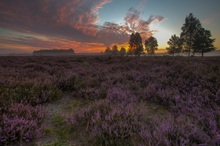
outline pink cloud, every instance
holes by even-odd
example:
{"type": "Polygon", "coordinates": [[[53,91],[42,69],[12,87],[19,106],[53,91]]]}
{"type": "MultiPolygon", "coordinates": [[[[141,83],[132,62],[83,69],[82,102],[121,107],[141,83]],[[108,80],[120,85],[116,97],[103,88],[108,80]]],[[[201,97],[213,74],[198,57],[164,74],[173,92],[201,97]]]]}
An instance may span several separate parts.
{"type": "MultiPolygon", "coordinates": [[[[164,18],[160,16],[151,16],[148,20],[144,20],[140,18],[141,12],[134,8],[130,8],[127,13],[124,19],[125,23],[121,25],[113,23],[107,22],[102,26],[98,26],[97,23],[99,20],[98,13],[100,8],[101,8],[106,4],[112,2],[112,0],[93,0],[89,1],[85,0],[19,0],[0,0],[0,27],[6,28],[14,30],[21,32],[36,35],[46,36],[50,40],[44,40],[33,38],[28,38],[21,35],[21,38],[15,37],[7,38],[7,40],[0,40],[6,43],[18,44],[36,47],[61,48],[65,48],[71,46],[83,51],[85,51],[84,48],[89,48],[88,45],[91,45],[94,50],[94,46],[98,48],[115,43],[119,44],[123,44],[129,40],[129,37],[132,32],[140,32],[144,40],[153,34],[152,33],[148,26],[154,21],[162,22],[164,18]],[[82,47],[78,47],[81,45],[82,47]]],[[[142,5],[146,3],[146,0],[143,3],[142,5]]]]}
{"type": "Polygon", "coordinates": [[[215,21],[220,19],[220,14],[218,13],[213,13],[211,16],[202,20],[202,23],[206,25],[215,25],[215,21]]]}

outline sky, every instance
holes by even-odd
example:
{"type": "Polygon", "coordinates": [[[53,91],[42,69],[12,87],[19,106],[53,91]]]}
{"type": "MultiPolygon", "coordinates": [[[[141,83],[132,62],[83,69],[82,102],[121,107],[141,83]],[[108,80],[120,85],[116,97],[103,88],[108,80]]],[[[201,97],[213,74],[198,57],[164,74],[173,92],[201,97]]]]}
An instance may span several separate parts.
{"type": "Polygon", "coordinates": [[[0,0],[0,54],[15,53],[31,53],[35,50],[50,49],[66,49],[73,48],[76,53],[85,53],[100,52],[105,50],[107,46],[111,46],[116,44],[120,47],[128,47],[128,43],[131,32],[138,32],[141,34],[143,41],[153,35],[158,41],[159,49],[164,49],[168,46],[167,42],[172,35],[180,35],[186,16],[192,13],[199,19],[203,27],[211,31],[212,35],[216,40],[214,44],[217,49],[220,49],[220,8],[219,10],[220,0],[0,0]]]}

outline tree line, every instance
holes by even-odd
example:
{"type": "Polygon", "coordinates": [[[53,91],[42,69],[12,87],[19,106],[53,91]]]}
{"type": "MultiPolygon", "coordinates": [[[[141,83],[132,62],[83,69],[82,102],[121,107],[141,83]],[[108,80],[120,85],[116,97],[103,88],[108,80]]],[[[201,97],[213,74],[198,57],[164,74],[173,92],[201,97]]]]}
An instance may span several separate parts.
{"type": "Polygon", "coordinates": [[[112,49],[109,47],[106,48],[105,53],[105,54],[110,55],[117,55],[118,57],[118,55],[122,56],[126,55],[126,49],[123,47],[122,46],[120,50],[119,50],[117,45],[114,45],[112,48],[112,49]]]}
{"type": "Polygon", "coordinates": [[[70,49],[65,50],[63,49],[58,49],[46,50],[42,50],[34,51],[33,54],[35,56],[65,56],[74,55],[75,53],[75,52],[72,48],[70,49]]]}
{"type": "MultiPolygon", "coordinates": [[[[199,19],[195,17],[191,12],[185,19],[185,23],[183,25],[181,29],[182,31],[179,37],[176,34],[172,35],[168,42],[166,43],[170,46],[166,48],[166,49],[168,53],[174,55],[174,54],[178,54],[182,52],[187,52],[189,57],[192,53],[192,55],[195,55],[195,53],[201,53],[202,56],[204,56],[204,53],[214,51],[215,49],[214,45],[215,39],[211,38],[212,36],[210,31],[203,28],[201,24],[199,19]]],[[[152,36],[145,40],[144,44],[142,43],[142,39],[140,33],[136,32],[137,33],[132,33],[130,36],[129,43],[129,47],[127,51],[123,46],[119,52],[117,45],[113,45],[112,49],[108,46],[105,51],[105,54],[118,55],[134,55],[139,56],[144,53],[144,45],[145,47],[145,51],[150,55],[155,54],[155,51],[158,50],[158,43],[156,38],[152,36]]]]}
{"type": "MultiPolygon", "coordinates": [[[[128,51],[123,47],[119,50],[117,46],[118,45],[114,45],[111,49],[109,46],[106,47],[105,54],[110,55],[118,55],[123,56],[127,54],[128,55],[134,55],[141,56],[139,55],[144,54],[144,47],[143,47],[141,35],[137,32],[136,33],[132,33],[130,36],[129,44],[129,48],[128,51]]],[[[145,41],[145,47],[148,54],[154,54],[157,49],[158,46],[157,39],[152,36],[146,40],[145,41]]]]}

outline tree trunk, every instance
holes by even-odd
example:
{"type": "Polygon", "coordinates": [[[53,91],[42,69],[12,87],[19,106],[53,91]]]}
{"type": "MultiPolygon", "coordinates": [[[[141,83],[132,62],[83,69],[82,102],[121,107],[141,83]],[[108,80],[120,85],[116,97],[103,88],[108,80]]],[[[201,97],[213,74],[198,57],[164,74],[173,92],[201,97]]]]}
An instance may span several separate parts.
{"type": "Polygon", "coordinates": [[[188,45],[188,51],[187,49],[188,53],[188,57],[190,57],[191,51],[190,47],[188,45]]]}
{"type": "Polygon", "coordinates": [[[191,46],[192,42],[191,44],[192,36],[191,31],[190,33],[190,43],[188,47],[188,52],[189,50],[188,55],[190,57],[191,50],[192,46],[191,48],[192,44],[191,46]]]}

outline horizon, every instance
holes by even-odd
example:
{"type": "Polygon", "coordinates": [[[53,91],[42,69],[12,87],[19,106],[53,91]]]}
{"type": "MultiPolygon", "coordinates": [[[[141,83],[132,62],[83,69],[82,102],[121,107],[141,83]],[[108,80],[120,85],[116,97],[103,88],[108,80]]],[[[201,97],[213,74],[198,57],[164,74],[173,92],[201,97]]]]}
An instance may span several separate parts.
{"type": "MultiPolygon", "coordinates": [[[[0,56],[34,56],[33,53],[35,51],[37,50],[34,50],[33,52],[29,53],[6,53],[4,54],[0,53],[0,56]]],[[[217,49],[211,52],[206,52],[204,57],[213,57],[211,56],[215,57],[220,56],[220,49],[217,49]]],[[[157,50],[156,49],[155,55],[158,56],[165,55],[172,56],[174,55],[168,53],[166,49],[161,50],[161,49],[157,50]]],[[[104,54],[104,52],[83,52],[79,53],[74,53],[74,55],[100,55],[104,54]]],[[[189,57],[188,56],[188,53],[186,52],[182,52],[173,56],[185,56],[189,57]]],[[[201,53],[195,53],[195,56],[201,56],[201,53]]],[[[59,49],[62,50],[68,50],[66,49],[59,49]]],[[[51,50],[53,50],[52,48],[51,50]]],[[[58,54],[57,56],[59,56],[58,54]]]]}
{"type": "Polygon", "coordinates": [[[220,47],[220,34],[218,26],[220,26],[220,11],[218,7],[220,5],[220,1],[216,0],[207,1],[205,0],[199,0],[189,1],[191,0],[179,1],[169,0],[165,2],[161,1],[157,2],[152,0],[139,0],[135,1],[131,0],[124,0],[120,1],[112,0],[98,0],[90,2],[84,0],[80,1],[70,0],[66,0],[65,2],[56,0],[55,1],[35,0],[30,1],[24,0],[17,1],[13,0],[9,1],[5,0],[0,1],[0,54],[21,54],[25,53],[29,54],[36,50],[44,49],[61,48],[68,49],[73,48],[76,53],[93,53],[104,52],[107,46],[111,46],[115,44],[121,47],[128,48],[128,43],[131,32],[137,32],[141,33],[143,41],[152,35],[158,40],[159,50],[162,51],[168,46],[167,42],[171,36],[175,34],[179,36],[186,17],[189,13],[193,13],[200,21],[204,28],[211,31],[212,37],[216,39],[214,45],[219,51],[220,47]]]}

